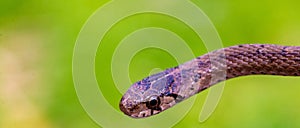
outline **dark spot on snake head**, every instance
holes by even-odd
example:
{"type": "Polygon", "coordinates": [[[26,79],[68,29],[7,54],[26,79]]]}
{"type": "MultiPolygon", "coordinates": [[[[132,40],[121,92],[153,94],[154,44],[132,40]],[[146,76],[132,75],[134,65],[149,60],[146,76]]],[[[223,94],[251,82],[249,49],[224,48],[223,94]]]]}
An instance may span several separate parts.
{"type": "Polygon", "coordinates": [[[173,84],[175,80],[174,79],[173,75],[169,75],[168,77],[167,75],[167,85],[171,86],[172,82],[173,84]]]}
{"type": "Polygon", "coordinates": [[[153,115],[154,110],[152,108],[150,114],[153,115]]]}
{"type": "Polygon", "coordinates": [[[195,81],[193,82],[198,82],[202,76],[201,75],[203,74],[199,73],[196,73],[194,76],[193,80],[195,81]]]}
{"type": "Polygon", "coordinates": [[[201,73],[197,73],[196,76],[196,78],[200,79],[202,76],[202,74],[201,73]]]}
{"type": "Polygon", "coordinates": [[[172,93],[165,95],[168,96],[173,97],[176,101],[176,98],[179,96],[177,94],[172,93]]]}
{"type": "Polygon", "coordinates": [[[244,46],[242,45],[238,45],[239,48],[240,46],[240,48],[244,46]]]}
{"type": "Polygon", "coordinates": [[[265,46],[264,45],[260,45],[260,47],[264,48],[265,46]]]}
{"type": "Polygon", "coordinates": [[[194,79],[194,82],[198,82],[199,79],[194,79]]]}
{"type": "Polygon", "coordinates": [[[147,77],[141,80],[143,81],[140,82],[147,84],[145,83],[150,83],[149,78],[150,77],[147,77]]]}
{"type": "Polygon", "coordinates": [[[166,69],[164,72],[166,75],[172,73],[175,68],[168,68],[170,69],[166,69]]]}
{"type": "Polygon", "coordinates": [[[184,100],[185,97],[178,95],[177,96],[175,100],[176,104],[177,103],[181,101],[184,100]]]}
{"type": "Polygon", "coordinates": [[[205,64],[205,63],[201,61],[198,62],[198,67],[200,67],[200,68],[206,65],[205,64]]]}

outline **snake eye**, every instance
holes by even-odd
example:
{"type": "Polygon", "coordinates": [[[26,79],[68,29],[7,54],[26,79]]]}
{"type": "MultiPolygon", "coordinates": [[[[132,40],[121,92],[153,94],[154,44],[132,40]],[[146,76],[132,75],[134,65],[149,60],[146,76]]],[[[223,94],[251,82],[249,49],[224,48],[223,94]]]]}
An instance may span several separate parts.
{"type": "Polygon", "coordinates": [[[157,108],[160,103],[160,101],[159,97],[155,96],[154,96],[150,97],[150,98],[146,105],[147,105],[148,108],[157,108]]]}
{"type": "Polygon", "coordinates": [[[157,105],[158,101],[157,99],[152,99],[149,104],[151,105],[149,106],[153,106],[157,105]]]}

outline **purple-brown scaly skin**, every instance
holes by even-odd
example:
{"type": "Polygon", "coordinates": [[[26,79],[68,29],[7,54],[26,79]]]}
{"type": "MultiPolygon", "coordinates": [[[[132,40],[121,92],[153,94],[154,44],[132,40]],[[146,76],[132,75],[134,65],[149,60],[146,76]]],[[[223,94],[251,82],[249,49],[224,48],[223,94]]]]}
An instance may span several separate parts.
{"type": "Polygon", "coordinates": [[[294,76],[300,76],[300,46],[282,46],[266,44],[245,44],[221,49],[201,56],[195,59],[178,66],[145,78],[144,79],[133,84],[123,96],[120,102],[120,109],[127,115],[136,118],[146,117],[157,114],[175,105],[179,102],[192,96],[206,89],[219,82],[232,78],[240,76],[259,74],[271,75],[294,76]]]}

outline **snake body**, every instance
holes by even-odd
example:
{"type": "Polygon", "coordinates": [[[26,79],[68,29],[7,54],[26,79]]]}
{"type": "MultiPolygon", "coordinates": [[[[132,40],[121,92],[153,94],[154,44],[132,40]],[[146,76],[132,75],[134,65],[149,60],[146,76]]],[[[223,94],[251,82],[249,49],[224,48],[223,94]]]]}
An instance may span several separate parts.
{"type": "Polygon", "coordinates": [[[119,105],[121,110],[127,115],[136,118],[146,117],[157,114],[198,93],[210,87],[215,84],[224,80],[241,76],[258,74],[290,76],[300,76],[300,46],[283,46],[267,44],[244,44],[242,45],[232,46],[214,51],[198,57],[181,65],[167,69],[164,71],[147,77],[133,84],[123,96],[119,105]]]}

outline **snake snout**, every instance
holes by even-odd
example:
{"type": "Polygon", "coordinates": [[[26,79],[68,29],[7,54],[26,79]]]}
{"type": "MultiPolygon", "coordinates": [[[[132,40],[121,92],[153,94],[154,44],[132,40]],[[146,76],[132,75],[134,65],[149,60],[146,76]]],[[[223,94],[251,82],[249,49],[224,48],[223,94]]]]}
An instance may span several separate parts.
{"type": "Polygon", "coordinates": [[[127,115],[130,116],[130,114],[128,110],[129,109],[126,109],[124,105],[120,102],[119,107],[122,112],[127,115]]]}

